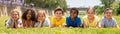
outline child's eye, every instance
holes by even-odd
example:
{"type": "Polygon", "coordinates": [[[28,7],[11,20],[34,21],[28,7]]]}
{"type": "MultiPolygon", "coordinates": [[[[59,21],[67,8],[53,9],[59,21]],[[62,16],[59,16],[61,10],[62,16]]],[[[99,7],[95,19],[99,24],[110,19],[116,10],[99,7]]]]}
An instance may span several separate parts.
{"type": "Polygon", "coordinates": [[[106,12],[106,14],[113,14],[110,12],[106,12]]]}
{"type": "Polygon", "coordinates": [[[63,14],[61,13],[55,13],[58,14],[63,14]]]}
{"type": "Polygon", "coordinates": [[[61,14],[63,13],[58,13],[61,14]]]}

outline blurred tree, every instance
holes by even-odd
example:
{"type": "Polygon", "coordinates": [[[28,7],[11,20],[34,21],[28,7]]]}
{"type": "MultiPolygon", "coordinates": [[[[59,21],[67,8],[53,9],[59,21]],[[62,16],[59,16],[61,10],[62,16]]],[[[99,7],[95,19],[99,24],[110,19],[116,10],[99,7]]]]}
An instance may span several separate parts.
{"type": "Polygon", "coordinates": [[[120,7],[119,2],[113,2],[110,6],[110,8],[114,9],[113,10],[113,14],[116,15],[118,14],[118,8],[120,7]]]}
{"type": "Polygon", "coordinates": [[[103,14],[104,10],[104,7],[102,6],[97,5],[94,7],[97,15],[99,15],[103,14]]]}
{"type": "Polygon", "coordinates": [[[109,6],[116,0],[101,0],[101,1],[105,8],[111,7],[109,6]]]}
{"type": "Polygon", "coordinates": [[[25,0],[25,3],[35,3],[33,4],[37,7],[43,8],[47,9],[45,8],[50,9],[54,9],[59,6],[60,6],[60,7],[65,9],[67,5],[66,6],[66,1],[64,0],[25,0]]]}
{"type": "Polygon", "coordinates": [[[104,6],[95,6],[96,11],[98,14],[102,14],[103,13],[105,8],[112,8],[113,10],[113,14],[115,15],[119,15],[120,13],[120,1],[116,0],[101,0],[101,1],[103,5],[104,6]]]}
{"type": "Polygon", "coordinates": [[[119,7],[117,9],[117,15],[119,15],[120,13],[120,0],[119,3],[119,7]]]}

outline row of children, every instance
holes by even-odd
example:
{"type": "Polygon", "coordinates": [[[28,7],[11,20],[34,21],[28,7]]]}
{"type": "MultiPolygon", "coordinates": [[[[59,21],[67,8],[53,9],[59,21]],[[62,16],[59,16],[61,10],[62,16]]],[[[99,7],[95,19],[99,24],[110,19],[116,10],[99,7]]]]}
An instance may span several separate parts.
{"type": "Polygon", "coordinates": [[[78,17],[79,11],[75,8],[71,8],[70,11],[70,16],[65,17],[64,14],[64,13],[63,9],[59,8],[58,7],[55,11],[54,9],[54,16],[53,16],[49,18],[47,16],[45,12],[46,11],[39,11],[38,10],[37,15],[36,15],[35,11],[31,9],[27,9],[22,15],[22,22],[19,17],[19,13],[17,9],[13,9],[10,13],[10,20],[9,18],[6,22],[6,27],[9,28],[22,28],[35,27],[39,27],[37,28],[44,27],[57,27],[61,26],[68,27],[82,27],[86,28],[91,27],[95,27],[93,28],[100,27],[105,28],[110,27],[114,27],[118,28],[120,26],[118,26],[116,21],[115,20],[112,16],[112,9],[108,8],[107,7],[104,11],[104,15],[101,20],[98,19],[100,18],[95,15],[95,9],[91,7],[89,8],[88,8],[85,16],[81,19],[80,19],[79,15],[78,17]]]}

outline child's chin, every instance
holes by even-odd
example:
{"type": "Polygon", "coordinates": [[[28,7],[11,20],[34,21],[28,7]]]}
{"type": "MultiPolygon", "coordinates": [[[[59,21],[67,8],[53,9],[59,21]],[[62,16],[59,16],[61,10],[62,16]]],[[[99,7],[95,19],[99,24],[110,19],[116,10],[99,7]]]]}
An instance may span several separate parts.
{"type": "Polygon", "coordinates": [[[112,17],[106,17],[110,19],[112,17]]]}

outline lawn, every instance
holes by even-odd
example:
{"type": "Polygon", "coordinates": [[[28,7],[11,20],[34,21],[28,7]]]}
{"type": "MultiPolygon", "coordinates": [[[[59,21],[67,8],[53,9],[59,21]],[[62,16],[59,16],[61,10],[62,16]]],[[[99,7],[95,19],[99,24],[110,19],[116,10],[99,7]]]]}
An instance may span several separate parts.
{"type": "MultiPolygon", "coordinates": [[[[7,29],[4,24],[5,24],[5,20],[9,19],[9,17],[5,16],[1,16],[0,19],[0,34],[120,34],[120,28],[71,28],[61,27],[49,28],[45,27],[41,28],[30,28],[22,29],[24,28],[12,29],[7,29]]],[[[117,21],[119,26],[120,26],[120,17],[118,16],[114,16],[114,17],[117,21]]]]}

